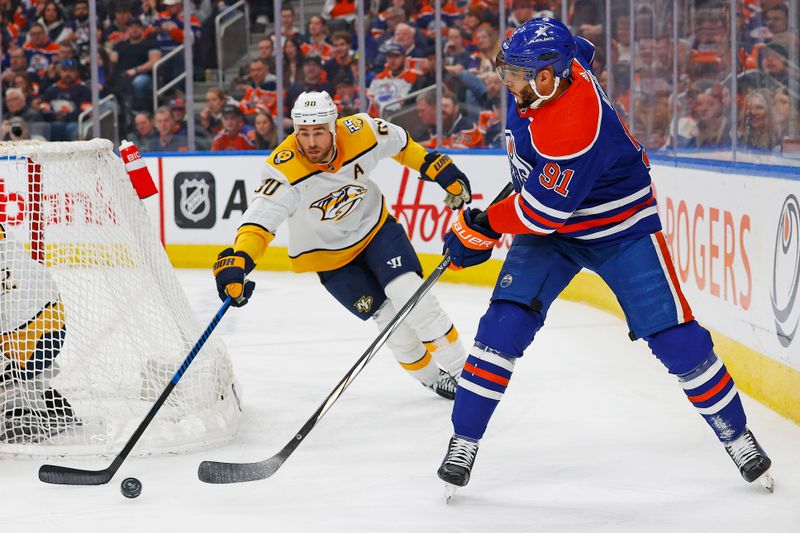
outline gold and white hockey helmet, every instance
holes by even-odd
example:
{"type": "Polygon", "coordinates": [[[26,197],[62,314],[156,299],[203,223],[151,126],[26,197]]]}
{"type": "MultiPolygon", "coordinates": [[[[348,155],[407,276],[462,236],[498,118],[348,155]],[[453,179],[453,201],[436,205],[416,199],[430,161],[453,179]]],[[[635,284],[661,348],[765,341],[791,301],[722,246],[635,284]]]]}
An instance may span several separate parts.
{"type": "Polygon", "coordinates": [[[330,132],[335,138],[336,122],[338,114],[337,108],[329,94],[325,91],[318,92],[313,91],[301,93],[297,98],[292,109],[291,114],[295,133],[300,125],[327,124],[330,132]]]}

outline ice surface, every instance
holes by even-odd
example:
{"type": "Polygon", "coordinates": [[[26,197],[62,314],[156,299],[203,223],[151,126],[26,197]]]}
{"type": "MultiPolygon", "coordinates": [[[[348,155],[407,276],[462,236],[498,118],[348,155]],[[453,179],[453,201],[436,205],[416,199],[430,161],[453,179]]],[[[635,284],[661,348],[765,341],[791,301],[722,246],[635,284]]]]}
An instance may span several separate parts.
{"type": "MultiPolygon", "coordinates": [[[[774,461],[775,494],[742,480],[729,457],[675,383],[642,342],[630,343],[622,321],[591,308],[568,302],[556,302],[541,333],[520,363],[483,440],[470,483],[446,506],[443,485],[435,475],[452,430],[449,419],[451,404],[407,377],[386,349],[378,355],[274,477],[260,482],[214,487],[197,481],[196,468],[201,460],[256,461],[271,456],[287,443],[376,336],[376,328],[345,313],[311,275],[256,272],[256,295],[247,307],[230,310],[214,334],[225,337],[242,390],[245,410],[240,436],[228,447],[189,455],[127,460],[109,485],[97,487],[47,486],[35,478],[40,461],[0,459],[0,531],[61,533],[262,532],[584,532],[601,533],[697,531],[731,533],[800,532],[800,427],[747,397],[743,397],[753,431],[774,461]],[[142,496],[132,501],[121,496],[118,484],[130,475],[143,481],[142,496]]],[[[440,284],[434,290],[469,344],[487,303],[490,288],[440,284]]],[[[206,324],[219,306],[209,271],[186,271],[179,274],[201,321],[206,324]]],[[[95,468],[106,467],[108,458],[77,462],[66,458],[58,464],[95,468]]]]}

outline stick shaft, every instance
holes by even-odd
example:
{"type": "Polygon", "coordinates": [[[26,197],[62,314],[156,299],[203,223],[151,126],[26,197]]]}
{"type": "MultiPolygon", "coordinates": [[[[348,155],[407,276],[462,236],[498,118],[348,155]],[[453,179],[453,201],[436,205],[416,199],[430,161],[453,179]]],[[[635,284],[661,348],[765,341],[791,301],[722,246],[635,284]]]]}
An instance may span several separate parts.
{"type": "Polygon", "coordinates": [[[100,471],[82,471],[78,469],[67,469],[54,465],[43,465],[38,472],[40,480],[47,483],[68,484],[99,484],[85,482],[90,479],[92,474],[96,475],[95,480],[104,483],[110,480],[125,460],[184,374],[222,318],[229,308],[231,303],[231,297],[227,297],[211,321],[166,387],[123,448],[117,455],[109,467],[100,471]]]}

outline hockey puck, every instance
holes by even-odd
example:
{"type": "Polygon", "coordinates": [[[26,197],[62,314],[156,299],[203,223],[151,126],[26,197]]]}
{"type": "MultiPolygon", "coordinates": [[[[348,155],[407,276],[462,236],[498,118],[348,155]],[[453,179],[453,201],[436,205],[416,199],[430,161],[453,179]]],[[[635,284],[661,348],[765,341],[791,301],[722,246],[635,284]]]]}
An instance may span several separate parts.
{"type": "Polygon", "coordinates": [[[142,484],[138,479],[130,477],[123,480],[121,484],[121,491],[124,496],[131,499],[136,498],[141,494],[142,484]]]}

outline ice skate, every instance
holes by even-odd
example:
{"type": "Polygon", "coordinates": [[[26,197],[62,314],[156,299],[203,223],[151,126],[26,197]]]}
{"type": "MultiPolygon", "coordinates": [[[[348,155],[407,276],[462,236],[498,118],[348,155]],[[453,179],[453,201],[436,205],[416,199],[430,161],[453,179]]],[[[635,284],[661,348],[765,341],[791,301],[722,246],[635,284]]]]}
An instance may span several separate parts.
{"type": "Polygon", "coordinates": [[[455,435],[450,440],[448,450],[446,456],[437,472],[438,476],[446,483],[446,502],[450,502],[457,488],[466,486],[469,481],[471,471],[478,449],[478,442],[469,440],[455,435]]]}
{"type": "Polygon", "coordinates": [[[439,377],[437,381],[431,385],[426,386],[435,392],[440,396],[449,400],[454,400],[458,384],[456,379],[445,371],[439,368],[439,377]]]}
{"type": "Polygon", "coordinates": [[[758,481],[768,492],[772,493],[774,489],[774,482],[770,475],[769,470],[771,465],[771,461],[750,430],[746,429],[742,435],[724,447],[738,468],[743,478],[748,482],[758,481]]]}

